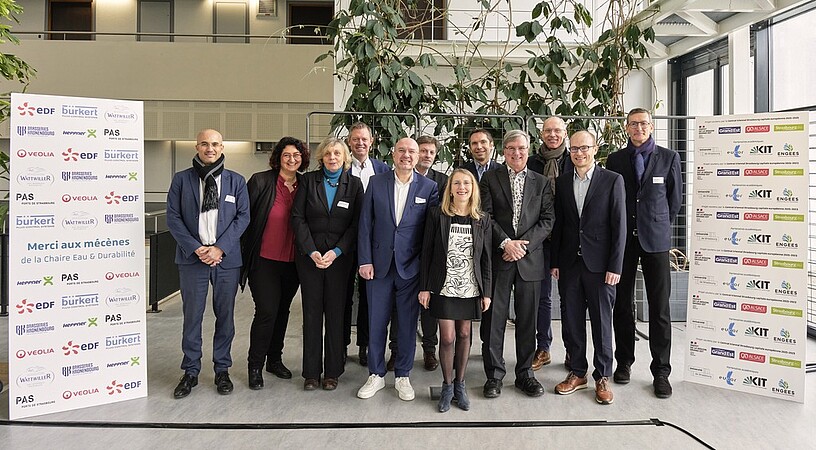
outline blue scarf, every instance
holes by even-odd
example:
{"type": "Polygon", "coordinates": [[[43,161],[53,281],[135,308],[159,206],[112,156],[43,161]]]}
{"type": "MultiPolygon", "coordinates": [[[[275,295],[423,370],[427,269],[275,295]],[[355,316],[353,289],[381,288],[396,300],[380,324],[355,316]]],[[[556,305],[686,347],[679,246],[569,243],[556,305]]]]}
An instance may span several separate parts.
{"type": "Polygon", "coordinates": [[[324,186],[326,194],[328,206],[329,210],[331,210],[336,193],[339,182],[340,175],[342,174],[342,168],[334,172],[329,171],[324,165],[323,169],[324,181],[324,186]]]}
{"type": "Polygon", "coordinates": [[[655,149],[655,143],[654,139],[651,135],[647,141],[643,143],[640,147],[636,147],[629,138],[627,145],[627,149],[632,149],[632,159],[634,164],[635,155],[639,153],[643,155],[644,163],[645,166],[648,166],[649,159],[651,155],[655,149]]]}

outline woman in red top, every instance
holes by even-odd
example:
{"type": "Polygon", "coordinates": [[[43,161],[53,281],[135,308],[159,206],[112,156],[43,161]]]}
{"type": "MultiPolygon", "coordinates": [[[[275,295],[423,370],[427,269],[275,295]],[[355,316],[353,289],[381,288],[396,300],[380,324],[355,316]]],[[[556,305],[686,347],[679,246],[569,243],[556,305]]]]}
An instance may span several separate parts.
{"type": "Polygon", "coordinates": [[[257,390],[263,388],[262,369],[266,361],[266,370],[280,378],[289,379],[293,373],[282,363],[282,353],[291,302],[299,287],[299,280],[295,264],[294,233],[290,226],[290,214],[301,176],[298,172],[309,168],[309,150],[302,141],[291,137],[283,137],[276,145],[269,160],[270,170],[254,174],[247,184],[250,202],[250,224],[242,238],[242,248],[243,262],[241,282],[242,289],[248,280],[255,304],[255,313],[250,332],[250,343],[248,355],[248,381],[250,389],[257,390]]]}

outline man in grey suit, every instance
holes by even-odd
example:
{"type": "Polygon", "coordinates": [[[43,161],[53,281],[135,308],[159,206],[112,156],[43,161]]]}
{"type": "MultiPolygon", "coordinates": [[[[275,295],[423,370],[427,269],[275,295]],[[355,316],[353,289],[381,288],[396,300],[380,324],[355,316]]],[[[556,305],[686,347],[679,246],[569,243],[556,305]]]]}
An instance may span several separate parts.
{"type": "Polygon", "coordinates": [[[493,231],[493,267],[494,289],[492,306],[483,316],[481,332],[484,367],[487,378],[483,391],[485,398],[496,398],[501,394],[502,380],[506,373],[503,354],[505,329],[509,311],[511,289],[514,291],[516,352],[515,386],[531,397],[540,396],[545,390],[535,378],[531,367],[536,345],[536,323],[541,281],[544,277],[544,264],[543,243],[552,230],[554,220],[553,207],[553,192],[548,179],[526,168],[529,152],[529,138],[526,132],[514,130],[507,133],[503,141],[506,166],[485,172],[480,183],[482,210],[490,214],[493,231]]]}
{"type": "Polygon", "coordinates": [[[213,285],[213,309],[216,319],[213,343],[213,359],[217,392],[228,395],[234,389],[227,370],[231,367],[231,346],[234,336],[233,312],[242,263],[240,238],[249,223],[249,202],[245,179],[240,175],[224,168],[223,141],[221,134],[215,130],[205,129],[198,133],[196,140],[197,153],[190,168],[175,174],[167,195],[167,225],[177,244],[175,261],[178,266],[182,299],[183,325],[182,349],[184,354],[181,367],[185,372],[174,392],[175,399],[186,397],[198,383],[198,375],[201,369],[202,325],[209,285],[213,285]]]}
{"type": "Polygon", "coordinates": [[[627,226],[627,240],[621,280],[618,286],[613,321],[615,335],[617,367],[612,378],[616,383],[625,384],[630,381],[631,366],[635,359],[635,325],[633,310],[635,278],[640,259],[649,308],[649,343],[652,359],[650,367],[653,377],[654,394],[659,398],[668,398],[673,394],[670,382],[671,322],[669,301],[671,286],[669,256],[672,234],[671,226],[681,207],[683,185],[680,158],[677,152],[657,145],[651,135],[653,127],[651,114],[646,109],[636,108],[627,114],[626,130],[630,138],[627,147],[609,155],[606,168],[623,175],[626,194],[627,226]]]}
{"type": "Polygon", "coordinates": [[[597,403],[610,405],[614,399],[608,381],[613,369],[612,330],[612,317],[615,300],[615,286],[619,281],[622,268],[625,240],[625,199],[623,178],[618,174],[595,165],[596,140],[588,131],[578,131],[570,138],[570,156],[575,170],[560,175],[557,180],[555,200],[555,224],[552,236],[552,277],[558,280],[559,291],[566,313],[562,321],[569,339],[565,339],[571,359],[571,370],[566,379],[555,387],[555,393],[565,395],[587,387],[586,330],[586,311],[589,310],[594,351],[594,377],[597,403]]]}

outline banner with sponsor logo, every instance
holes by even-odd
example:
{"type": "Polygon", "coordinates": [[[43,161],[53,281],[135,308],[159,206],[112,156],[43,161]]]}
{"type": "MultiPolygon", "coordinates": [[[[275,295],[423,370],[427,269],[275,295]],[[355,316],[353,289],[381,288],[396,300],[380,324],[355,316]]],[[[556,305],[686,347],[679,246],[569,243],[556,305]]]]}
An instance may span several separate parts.
{"type": "Polygon", "coordinates": [[[694,220],[690,225],[692,258],[690,274],[687,329],[686,380],[723,388],[804,403],[807,279],[808,224],[808,113],[774,113],[770,114],[698,117],[694,154],[693,195],[694,220]]]}
{"type": "Polygon", "coordinates": [[[15,419],[147,396],[144,227],[143,110],[142,102],[20,94],[12,94],[10,155],[11,159],[9,228],[10,232],[9,397],[9,418],[15,419]]]}

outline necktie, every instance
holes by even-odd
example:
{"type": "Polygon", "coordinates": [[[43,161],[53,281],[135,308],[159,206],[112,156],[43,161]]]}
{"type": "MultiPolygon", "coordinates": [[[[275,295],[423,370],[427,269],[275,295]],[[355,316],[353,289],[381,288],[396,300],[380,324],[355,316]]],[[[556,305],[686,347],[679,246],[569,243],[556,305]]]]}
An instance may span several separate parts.
{"type": "Polygon", "coordinates": [[[634,165],[635,173],[639,185],[642,181],[645,170],[645,165],[644,160],[643,153],[638,151],[635,155],[634,165]]]}

